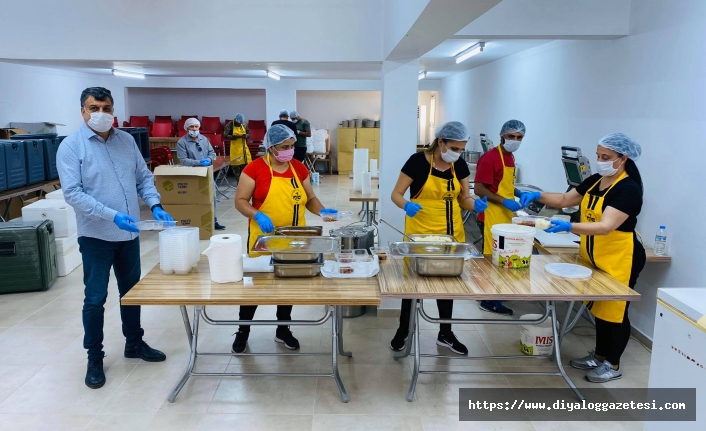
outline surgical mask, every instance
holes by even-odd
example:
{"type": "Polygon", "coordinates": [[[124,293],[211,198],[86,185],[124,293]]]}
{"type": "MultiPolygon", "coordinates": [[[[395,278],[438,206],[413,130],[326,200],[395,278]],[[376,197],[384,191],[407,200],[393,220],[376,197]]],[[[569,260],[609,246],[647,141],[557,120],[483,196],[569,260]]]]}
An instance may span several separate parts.
{"type": "Polygon", "coordinates": [[[188,132],[189,136],[194,137],[198,137],[199,133],[199,131],[195,130],[189,130],[188,132]]]}
{"type": "Polygon", "coordinates": [[[295,123],[299,120],[292,118],[294,119],[291,119],[292,122],[295,123]]]}
{"type": "Polygon", "coordinates": [[[521,141],[513,140],[505,140],[503,147],[505,150],[511,153],[516,151],[520,147],[521,143],[521,141]]]}
{"type": "Polygon", "coordinates": [[[618,168],[613,167],[614,162],[618,160],[618,159],[613,161],[597,162],[598,174],[605,177],[609,177],[614,175],[618,172],[618,168]]]}
{"type": "Polygon", "coordinates": [[[278,161],[281,162],[288,162],[293,158],[294,152],[294,148],[287,150],[278,151],[277,154],[272,153],[278,161]]]}
{"type": "Polygon", "coordinates": [[[452,151],[447,148],[447,151],[441,153],[441,156],[444,161],[448,163],[453,163],[457,161],[460,158],[461,154],[452,151]]]}
{"type": "Polygon", "coordinates": [[[95,131],[101,133],[109,131],[113,125],[114,119],[113,115],[101,112],[95,112],[90,114],[90,118],[87,123],[88,126],[95,131]]]}

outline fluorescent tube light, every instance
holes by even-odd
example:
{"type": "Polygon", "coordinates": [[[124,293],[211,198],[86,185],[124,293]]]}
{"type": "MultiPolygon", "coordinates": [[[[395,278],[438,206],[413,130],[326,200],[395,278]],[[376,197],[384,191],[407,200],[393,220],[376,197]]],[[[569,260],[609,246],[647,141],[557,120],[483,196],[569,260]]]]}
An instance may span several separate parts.
{"type": "Polygon", "coordinates": [[[425,71],[421,71],[423,72],[420,72],[418,76],[418,80],[422,80],[422,79],[426,78],[427,74],[427,72],[425,71]]]}
{"type": "Polygon", "coordinates": [[[456,64],[460,63],[483,51],[484,50],[485,42],[480,42],[465,50],[456,56],[456,64]]]}
{"type": "Polygon", "coordinates": [[[276,73],[271,71],[268,71],[266,72],[268,77],[276,80],[280,80],[281,76],[276,73]]]}
{"type": "Polygon", "coordinates": [[[115,76],[131,78],[144,79],[145,75],[141,73],[131,72],[118,70],[113,68],[112,73],[115,76]]]}

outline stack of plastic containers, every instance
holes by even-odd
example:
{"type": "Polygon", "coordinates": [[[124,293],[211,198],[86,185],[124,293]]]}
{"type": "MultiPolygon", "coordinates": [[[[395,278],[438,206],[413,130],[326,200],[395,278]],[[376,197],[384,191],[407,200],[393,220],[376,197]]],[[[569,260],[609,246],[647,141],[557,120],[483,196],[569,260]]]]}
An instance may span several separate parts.
{"type": "Polygon", "coordinates": [[[179,275],[188,274],[197,264],[200,257],[199,234],[199,228],[191,227],[177,227],[164,230],[159,233],[159,242],[160,268],[164,274],[170,274],[175,273],[179,275]]]}

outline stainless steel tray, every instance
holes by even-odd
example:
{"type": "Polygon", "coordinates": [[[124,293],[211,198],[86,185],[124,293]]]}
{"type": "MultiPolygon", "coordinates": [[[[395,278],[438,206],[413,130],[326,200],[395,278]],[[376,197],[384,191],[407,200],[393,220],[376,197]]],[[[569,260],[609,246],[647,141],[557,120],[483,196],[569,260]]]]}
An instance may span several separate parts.
{"type": "Polygon", "coordinates": [[[449,243],[449,242],[453,243],[457,242],[454,236],[452,235],[448,235],[422,234],[410,234],[406,236],[416,242],[429,242],[427,241],[423,241],[422,238],[433,236],[438,237],[445,238],[449,241],[441,242],[442,243],[449,243]]]}
{"type": "Polygon", "coordinates": [[[283,227],[275,228],[274,235],[289,236],[322,236],[323,230],[323,226],[287,226],[283,227]]]}
{"type": "Polygon", "coordinates": [[[413,257],[419,257],[426,258],[430,257],[449,258],[459,258],[472,257],[479,254],[473,245],[468,243],[460,243],[456,242],[452,243],[426,242],[394,242],[389,244],[392,256],[413,257]]]}
{"type": "Polygon", "coordinates": [[[272,257],[275,263],[284,263],[288,264],[299,263],[315,263],[323,257],[323,253],[273,253],[272,257]]]}
{"type": "Polygon", "coordinates": [[[458,276],[462,274],[465,260],[463,257],[458,258],[427,257],[423,258],[412,258],[413,269],[418,275],[425,276],[458,276]]]}
{"type": "Polygon", "coordinates": [[[273,262],[274,272],[274,276],[281,278],[294,278],[315,277],[320,274],[323,263],[323,256],[314,263],[281,263],[273,262]]]}
{"type": "Polygon", "coordinates": [[[253,247],[252,252],[273,253],[332,253],[340,251],[340,239],[332,237],[314,236],[285,236],[276,235],[274,236],[260,236],[253,247]]]}

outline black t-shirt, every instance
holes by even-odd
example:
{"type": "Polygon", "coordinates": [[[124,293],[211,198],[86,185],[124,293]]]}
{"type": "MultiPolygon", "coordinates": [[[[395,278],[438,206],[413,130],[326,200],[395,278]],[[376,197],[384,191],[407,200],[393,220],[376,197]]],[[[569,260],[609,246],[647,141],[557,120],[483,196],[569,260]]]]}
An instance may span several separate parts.
{"type": "Polygon", "coordinates": [[[296,144],[297,134],[296,124],[288,120],[277,120],[273,122],[272,121],[272,126],[279,124],[285,125],[287,127],[291,129],[294,135],[295,142],[296,144]]]}
{"type": "MultiPolygon", "coordinates": [[[[608,205],[628,215],[627,220],[617,228],[618,231],[625,232],[632,232],[636,229],[637,217],[640,213],[643,202],[641,187],[633,178],[626,177],[615,185],[605,197],[602,210],[604,211],[608,205]]],[[[583,195],[601,179],[600,174],[594,174],[581,183],[576,189],[579,194],[583,195]]],[[[603,197],[608,189],[600,190],[600,183],[588,193],[592,196],[603,197]]]]}
{"type": "MultiPolygon", "coordinates": [[[[413,197],[417,195],[427,180],[430,169],[430,164],[425,155],[425,151],[420,151],[410,157],[402,168],[401,172],[413,179],[412,185],[410,187],[410,196],[413,197]]],[[[468,165],[462,158],[453,163],[456,178],[460,181],[470,176],[470,171],[468,165]]],[[[453,178],[453,174],[450,168],[445,171],[441,171],[434,168],[431,175],[442,179],[449,180],[453,178]]]]}

